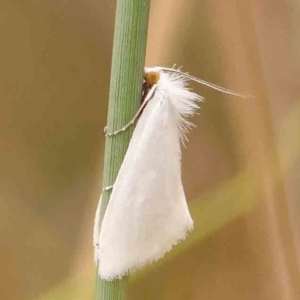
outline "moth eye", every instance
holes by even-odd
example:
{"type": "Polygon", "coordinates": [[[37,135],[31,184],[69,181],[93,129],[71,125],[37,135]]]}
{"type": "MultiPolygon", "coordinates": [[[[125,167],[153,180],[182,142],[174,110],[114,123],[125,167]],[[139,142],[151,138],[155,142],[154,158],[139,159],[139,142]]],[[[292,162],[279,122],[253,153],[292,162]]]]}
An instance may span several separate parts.
{"type": "Polygon", "coordinates": [[[145,80],[149,86],[152,86],[158,82],[160,78],[160,74],[158,72],[154,72],[152,71],[144,75],[145,80]]]}

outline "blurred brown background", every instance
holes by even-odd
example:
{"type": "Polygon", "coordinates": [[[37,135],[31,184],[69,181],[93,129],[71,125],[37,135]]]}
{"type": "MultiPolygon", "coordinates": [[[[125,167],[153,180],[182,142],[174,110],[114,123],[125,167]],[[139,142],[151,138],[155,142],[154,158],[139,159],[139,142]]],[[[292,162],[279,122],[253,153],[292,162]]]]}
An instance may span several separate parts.
{"type": "MultiPolygon", "coordinates": [[[[207,99],[202,105],[200,115],[192,120],[198,125],[190,134],[188,149],[183,151],[183,180],[196,228],[186,241],[178,246],[161,261],[131,277],[128,292],[128,299],[202,299],[289,300],[300,299],[299,253],[300,249],[300,132],[300,3],[294,0],[211,1],[153,0],[151,6],[147,53],[147,66],[183,64],[183,70],[203,79],[235,90],[254,93],[258,98],[247,100],[224,95],[193,83],[193,88],[207,99]]],[[[114,21],[115,1],[105,0],[42,1],[2,0],[0,7],[1,55],[0,88],[1,103],[0,116],[1,159],[0,192],[0,300],[93,299],[95,274],[91,240],[94,213],[100,193],[104,142],[103,128],[106,123],[106,117],[114,21]]]]}

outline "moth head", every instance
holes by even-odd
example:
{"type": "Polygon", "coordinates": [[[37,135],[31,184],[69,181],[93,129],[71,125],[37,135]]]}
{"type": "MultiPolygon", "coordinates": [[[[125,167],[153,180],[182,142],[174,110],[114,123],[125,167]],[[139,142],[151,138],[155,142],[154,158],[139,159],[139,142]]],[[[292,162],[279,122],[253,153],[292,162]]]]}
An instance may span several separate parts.
{"type": "Polygon", "coordinates": [[[151,87],[152,86],[158,82],[160,78],[160,76],[159,72],[153,71],[148,71],[148,73],[145,69],[144,77],[145,81],[146,81],[147,85],[151,87]]]}

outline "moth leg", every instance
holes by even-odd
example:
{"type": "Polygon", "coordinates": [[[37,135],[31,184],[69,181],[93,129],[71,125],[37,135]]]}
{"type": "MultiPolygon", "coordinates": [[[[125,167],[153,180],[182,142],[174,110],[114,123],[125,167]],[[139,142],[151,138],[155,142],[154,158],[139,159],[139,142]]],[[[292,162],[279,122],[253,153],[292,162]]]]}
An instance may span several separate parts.
{"type": "Polygon", "coordinates": [[[111,133],[107,133],[107,127],[105,127],[104,131],[106,132],[106,136],[109,137],[114,136],[126,130],[135,123],[138,118],[142,112],[146,105],[151,99],[154,93],[157,86],[158,85],[154,84],[149,91],[145,99],[137,112],[131,120],[131,121],[121,128],[111,133]]]}
{"type": "Polygon", "coordinates": [[[112,187],[115,185],[111,185],[111,186],[104,187],[102,190],[103,192],[108,191],[114,188],[112,187]]]}
{"type": "Polygon", "coordinates": [[[101,194],[96,211],[94,221],[93,234],[93,238],[94,256],[94,261],[97,266],[99,259],[99,252],[98,254],[99,248],[99,244],[100,226],[100,214],[102,198],[102,194],[101,194]]]}

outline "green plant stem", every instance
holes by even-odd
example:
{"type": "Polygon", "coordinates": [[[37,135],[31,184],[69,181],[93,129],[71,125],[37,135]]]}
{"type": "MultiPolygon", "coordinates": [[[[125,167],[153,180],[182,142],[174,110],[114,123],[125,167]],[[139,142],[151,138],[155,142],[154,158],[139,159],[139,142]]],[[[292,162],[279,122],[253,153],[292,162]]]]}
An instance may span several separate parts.
{"type": "MultiPolygon", "coordinates": [[[[118,0],[117,3],[112,62],[108,113],[107,132],[113,132],[128,123],[141,104],[141,93],[143,73],[145,58],[148,20],[150,0],[118,0]]],[[[124,157],[134,128],[130,127],[129,129],[115,136],[106,138],[104,165],[103,187],[113,185],[124,157]]],[[[97,275],[96,280],[96,287],[95,300],[121,300],[125,299],[125,295],[127,279],[117,280],[110,282],[100,279],[97,275]]],[[[101,219],[102,220],[110,195],[110,191],[105,191],[102,196],[101,219]]]]}

